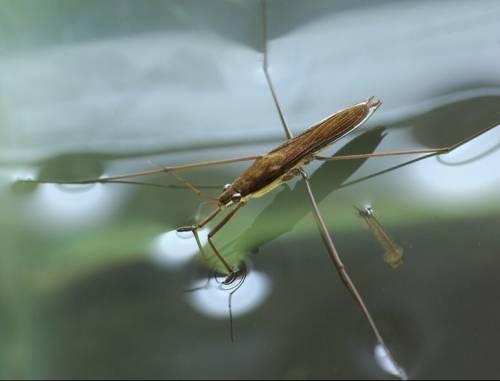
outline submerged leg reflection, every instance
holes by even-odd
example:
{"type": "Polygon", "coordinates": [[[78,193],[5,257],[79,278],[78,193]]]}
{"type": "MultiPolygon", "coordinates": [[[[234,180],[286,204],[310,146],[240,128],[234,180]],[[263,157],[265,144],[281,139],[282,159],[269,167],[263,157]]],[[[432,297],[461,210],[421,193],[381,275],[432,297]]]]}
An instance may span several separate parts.
{"type": "MultiPolygon", "coordinates": [[[[193,293],[197,292],[204,293],[200,298],[196,297],[198,301],[197,305],[199,306],[199,302],[203,299],[203,304],[211,303],[211,311],[210,315],[219,316],[219,312],[213,314],[214,308],[213,303],[217,304],[218,297],[214,298],[213,292],[229,292],[227,303],[227,307],[229,319],[230,336],[231,342],[234,342],[235,337],[234,332],[233,297],[236,293],[243,285],[247,279],[248,269],[245,262],[242,262],[239,270],[233,274],[229,283],[227,276],[219,274],[214,270],[211,270],[205,283],[199,286],[198,285],[185,291],[187,293],[193,293]],[[215,287],[211,287],[214,281],[216,283],[215,287]],[[207,302],[207,296],[209,296],[209,300],[207,302]],[[211,288],[213,291],[208,292],[211,288]],[[218,291],[213,290],[214,288],[218,291]]],[[[260,287],[256,287],[256,291],[253,286],[251,291],[255,291],[259,294],[262,294],[262,291],[266,291],[265,288],[259,292],[260,287]]],[[[256,297],[249,297],[250,302],[256,297]]],[[[262,278],[257,275],[257,279],[262,278]]],[[[244,309],[248,309],[247,305],[244,309]]],[[[261,296],[257,299],[261,299],[262,295],[261,296]]]]}

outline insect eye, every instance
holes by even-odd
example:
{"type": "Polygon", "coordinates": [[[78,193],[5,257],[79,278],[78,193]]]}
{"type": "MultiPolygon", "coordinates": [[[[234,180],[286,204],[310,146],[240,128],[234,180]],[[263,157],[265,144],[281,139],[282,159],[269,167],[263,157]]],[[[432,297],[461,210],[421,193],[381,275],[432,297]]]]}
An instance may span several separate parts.
{"type": "Polygon", "coordinates": [[[231,184],[227,184],[225,185],[224,185],[223,189],[224,191],[228,190],[231,186],[231,184]]]}
{"type": "Polygon", "coordinates": [[[231,201],[234,203],[239,203],[242,197],[243,196],[239,193],[234,193],[231,198],[231,201]]]}

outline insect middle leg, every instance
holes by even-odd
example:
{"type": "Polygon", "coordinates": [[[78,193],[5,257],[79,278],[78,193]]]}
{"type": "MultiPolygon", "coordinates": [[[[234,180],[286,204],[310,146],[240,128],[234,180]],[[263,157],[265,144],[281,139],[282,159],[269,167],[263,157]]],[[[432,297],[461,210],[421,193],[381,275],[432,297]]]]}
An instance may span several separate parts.
{"type": "MultiPolygon", "coordinates": [[[[257,155],[255,156],[249,156],[218,160],[205,161],[173,166],[159,167],[161,168],[146,171],[134,172],[118,175],[96,178],[77,180],[57,180],[53,181],[41,180],[20,180],[20,182],[26,183],[49,184],[69,184],[120,183],[134,183],[133,181],[123,181],[128,179],[165,173],[170,173],[180,182],[199,196],[215,203],[218,200],[202,191],[197,187],[179,175],[178,172],[187,170],[213,166],[254,160],[261,157],[261,155],[257,155]]],[[[148,184],[151,185],[162,186],[158,184],[148,184]]]]}
{"type": "Polygon", "coordinates": [[[121,180],[129,179],[138,177],[149,176],[164,173],[171,173],[193,169],[240,162],[247,161],[252,161],[261,157],[261,155],[257,155],[253,156],[247,156],[228,159],[204,161],[174,166],[167,166],[156,169],[144,171],[127,173],[125,174],[103,177],[78,180],[70,180],[66,181],[62,180],[53,181],[39,180],[40,181],[27,180],[24,182],[63,184],[86,184],[99,183],[118,182],[121,180]]]}

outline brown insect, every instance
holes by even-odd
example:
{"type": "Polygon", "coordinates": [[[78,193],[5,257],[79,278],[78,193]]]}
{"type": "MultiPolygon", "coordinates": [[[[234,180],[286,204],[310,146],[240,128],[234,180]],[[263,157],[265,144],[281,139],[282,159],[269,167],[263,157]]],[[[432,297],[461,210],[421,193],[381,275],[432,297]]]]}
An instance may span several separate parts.
{"type": "MultiPolygon", "coordinates": [[[[293,138],[287,124],[268,71],[267,54],[267,31],[265,2],[263,2],[263,70],[277,110],[289,140],[264,155],[242,157],[193,163],[122,175],[77,181],[60,181],[56,183],[75,183],[79,184],[120,182],[127,179],[163,173],[169,173],[199,196],[216,205],[214,210],[203,220],[193,225],[178,228],[177,231],[192,231],[203,257],[207,258],[198,235],[198,230],[205,226],[225,210],[230,210],[211,230],[208,235],[208,244],[227,273],[224,284],[232,284],[239,276],[238,264],[229,263],[214,244],[213,238],[235,214],[253,198],[260,197],[297,176],[302,176],[325,244],[342,280],[355,299],[369,323],[380,345],[391,359],[391,355],[362,298],[347,272],[341,260],[320,214],[303,167],[314,160],[328,161],[333,160],[353,160],[387,156],[427,154],[421,158],[447,153],[475,138],[495,126],[490,127],[451,146],[436,148],[408,150],[378,153],[325,157],[317,155],[323,150],[364,123],[381,106],[381,101],[373,97],[363,102],[346,108],[332,115],[293,138]],[[253,160],[249,168],[231,183],[225,186],[218,198],[210,196],[182,177],[178,173],[185,170],[233,163],[253,160]]],[[[404,371],[394,362],[402,378],[406,377],[404,371]]]]}
{"type": "Polygon", "coordinates": [[[227,215],[208,235],[208,241],[215,254],[224,266],[229,274],[224,283],[230,283],[239,271],[225,260],[213,243],[212,238],[234,215],[242,207],[251,199],[262,196],[289,180],[300,174],[303,166],[316,159],[315,155],[365,122],[382,103],[373,97],[366,101],[337,112],[294,138],[287,141],[268,153],[257,158],[252,165],[230,184],[227,184],[217,200],[217,208],[205,219],[196,225],[178,228],[177,231],[193,231],[197,237],[196,231],[207,224],[224,209],[234,207],[227,215]]]}

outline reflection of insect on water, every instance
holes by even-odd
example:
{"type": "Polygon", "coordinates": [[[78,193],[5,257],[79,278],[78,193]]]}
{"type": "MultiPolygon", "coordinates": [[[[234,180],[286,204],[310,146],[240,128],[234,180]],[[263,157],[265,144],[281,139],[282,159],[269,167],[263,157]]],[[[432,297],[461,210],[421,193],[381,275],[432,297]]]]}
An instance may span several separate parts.
{"type": "MultiPolygon", "coordinates": [[[[338,112],[294,138],[288,128],[267,68],[267,49],[264,43],[264,58],[263,69],[276,106],[289,140],[265,155],[202,162],[162,168],[161,169],[104,178],[79,181],[78,183],[114,182],[130,178],[169,172],[198,195],[207,199],[217,207],[203,220],[193,225],[179,228],[179,231],[189,231],[193,233],[203,255],[208,258],[198,236],[198,229],[208,224],[225,211],[230,210],[208,234],[208,244],[227,274],[223,282],[227,285],[236,284],[241,275],[245,273],[244,269],[239,269],[237,263],[230,263],[216,247],[213,238],[251,198],[262,196],[289,180],[297,176],[302,176],[326,245],[343,281],[356,300],[370,324],[380,344],[385,348],[382,338],[367,308],[339,257],[319,212],[306,175],[302,170],[303,166],[314,160],[357,160],[373,157],[418,154],[436,155],[446,153],[474,138],[477,134],[452,146],[430,149],[425,149],[331,157],[317,156],[319,152],[366,121],[381,104],[379,100],[372,98],[338,112]],[[178,173],[185,170],[239,162],[255,160],[252,165],[234,181],[226,186],[218,198],[211,197],[183,178],[178,173]]],[[[263,35],[266,42],[266,18],[264,13],[263,35]]]]}

